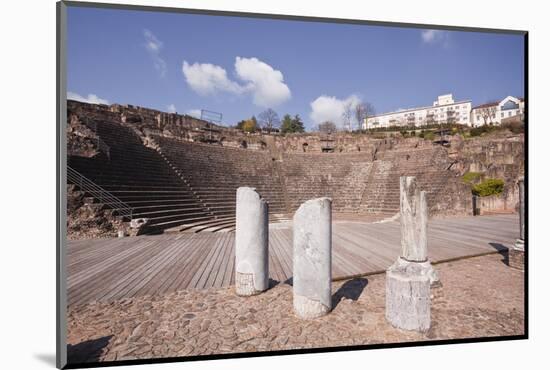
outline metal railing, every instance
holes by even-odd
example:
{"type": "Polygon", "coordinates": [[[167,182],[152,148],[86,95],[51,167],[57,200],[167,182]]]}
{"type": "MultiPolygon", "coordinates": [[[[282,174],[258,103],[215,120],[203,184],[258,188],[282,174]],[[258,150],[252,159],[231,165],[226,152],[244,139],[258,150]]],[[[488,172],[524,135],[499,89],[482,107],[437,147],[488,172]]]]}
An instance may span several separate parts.
{"type": "Polygon", "coordinates": [[[110,149],[109,145],[104,142],[99,136],[98,134],[97,121],[93,120],[92,122],[88,117],[84,117],[84,124],[91,130],[96,134],[96,144],[99,151],[104,153],[107,157],[109,161],[110,159],[110,149]]]}
{"type": "Polygon", "coordinates": [[[133,208],[89,179],[84,176],[80,173],[69,166],[67,166],[67,181],[81,188],[80,190],[99,200],[100,203],[107,205],[111,208],[116,210],[119,216],[127,217],[131,221],[133,213],[133,208]]]}

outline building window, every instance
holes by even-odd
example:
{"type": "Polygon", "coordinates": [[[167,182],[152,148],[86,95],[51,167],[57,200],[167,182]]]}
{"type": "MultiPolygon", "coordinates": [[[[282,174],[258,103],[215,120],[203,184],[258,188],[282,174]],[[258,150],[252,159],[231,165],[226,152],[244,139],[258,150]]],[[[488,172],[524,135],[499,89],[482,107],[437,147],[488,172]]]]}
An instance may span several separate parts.
{"type": "Polygon", "coordinates": [[[501,118],[505,117],[504,116],[504,112],[501,112],[501,118]]]}
{"type": "Polygon", "coordinates": [[[477,115],[477,119],[478,121],[481,120],[481,116],[479,115],[477,115]]]}

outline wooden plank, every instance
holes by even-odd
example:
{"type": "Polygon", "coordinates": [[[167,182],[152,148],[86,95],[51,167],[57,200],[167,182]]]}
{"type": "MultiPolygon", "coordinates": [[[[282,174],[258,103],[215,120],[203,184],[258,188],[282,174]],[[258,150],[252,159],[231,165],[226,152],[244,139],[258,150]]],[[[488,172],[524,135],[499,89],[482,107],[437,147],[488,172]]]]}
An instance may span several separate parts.
{"type": "MultiPolygon", "coordinates": [[[[123,279],[125,271],[132,271],[142,266],[145,261],[163,247],[157,238],[151,241],[147,241],[148,244],[143,253],[135,253],[129,258],[116,266],[112,266],[100,274],[96,274],[84,283],[76,285],[71,289],[69,289],[69,298],[71,295],[71,291],[75,291],[79,293],[74,296],[77,297],[82,301],[93,300],[98,300],[106,293],[105,290],[111,288],[115,283],[113,282],[119,282],[123,279]]],[[[71,300],[69,300],[71,305],[71,300]]]]}
{"type": "Polygon", "coordinates": [[[144,281],[148,280],[150,275],[154,274],[155,270],[167,259],[174,253],[174,249],[172,248],[170,243],[166,243],[171,239],[160,241],[162,248],[153,255],[150,255],[141,266],[134,267],[124,274],[119,283],[105,295],[99,298],[103,301],[116,297],[127,297],[125,296],[133,297],[136,289],[139,288],[144,281]]]}
{"type": "Polygon", "coordinates": [[[165,292],[161,288],[166,280],[172,279],[175,275],[176,271],[180,265],[182,260],[184,260],[190,255],[190,247],[194,239],[182,239],[178,237],[173,239],[174,247],[176,251],[171,260],[166,263],[162,268],[158,270],[154,277],[146,284],[142,290],[138,291],[136,295],[143,295],[159,293],[160,294],[165,292]]]}
{"type": "Polygon", "coordinates": [[[200,265],[197,271],[191,279],[189,286],[192,288],[197,288],[197,286],[201,280],[211,260],[215,254],[217,250],[216,248],[218,245],[219,238],[219,234],[210,233],[204,235],[211,235],[210,239],[212,244],[213,244],[210,248],[209,252],[203,260],[200,265]]]}
{"type": "Polygon", "coordinates": [[[229,262],[227,266],[226,267],[224,275],[222,282],[222,286],[227,286],[231,285],[231,278],[234,270],[235,258],[235,234],[233,233],[229,233],[231,234],[231,238],[228,243],[230,243],[230,251],[229,262]]]}
{"type": "Polygon", "coordinates": [[[223,283],[224,276],[230,262],[231,256],[231,251],[234,246],[234,240],[231,233],[225,233],[224,243],[222,246],[224,253],[222,261],[218,269],[216,277],[212,284],[213,287],[220,287],[224,286],[223,283]]]}
{"type": "Polygon", "coordinates": [[[290,279],[293,275],[293,233],[291,229],[279,229],[277,233],[277,237],[280,243],[279,246],[279,251],[282,262],[282,266],[284,271],[284,281],[290,279]]]}
{"type": "Polygon", "coordinates": [[[275,280],[282,282],[288,279],[285,269],[288,271],[288,266],[286,266],[286,262],[284,259],[282,249],[284,249],[284,245],[285,241],[281,240],[279,230],[271,230],[269,236],[270,234],[269,247],[269,251],[270,259],[273,261],[270,267],[270,276],[275,280]],[[273,272],[271,269],[273,267],[273,272]]]}
{"type": "MultiPolygon", "coordinates": [[[[78,241],[69,241],[67,248],[68,262],[68,297],[69,305],[89,302],[95,300],[108,301],[125,297],[132,297],[150,294],[162,294],[181,289],[218,287],[227,286],[234,283],[234,233],[205,233],[199,234],[181,233],[147,236],[78,241]]],[[[399,222],[390,222],[379,224],[340,221],[333,224],[333,278],[337,279],[352,275],[360,275],[375,271],[383,271],[396,259],[400,251],[400,235],[399,222]]],[[[489,242],[509,246],[516,240],[519,220],[516,215],[496,215],[492,216],[453,218],[430,220],[428,235],[430,259],[434,262],[497,250],[489,242]]],[[[280,281],[285,281],[292,276],[292,229],[271,229],[270,236],[270,277],[280,281]]]]}
{"type": "Polygon", "coordinates": [[[182,260],[178,267],[174,272],[174,276],[170,279],[166,279],[166,282],[160,287],[166,292],[171,292],[187,288],[188,281],[188,277],[195,273],[203,256],[210,249],[210,239],[208,235],[194,234],[188,234],[188,237],[193,240],[191,245],[190,252],[186,259],[182,260]]]}
{"type": "Polygon", "coordinates": [[[228,237],[227,233],[221,233],[222,235],[219,248],[220,251],[212,267],[207,280],[204,286],[206,288],[215,287],[215,282],[221,270],[225,269],[225,265],[227,264],[227,249],[225,243],[228,237]]]}

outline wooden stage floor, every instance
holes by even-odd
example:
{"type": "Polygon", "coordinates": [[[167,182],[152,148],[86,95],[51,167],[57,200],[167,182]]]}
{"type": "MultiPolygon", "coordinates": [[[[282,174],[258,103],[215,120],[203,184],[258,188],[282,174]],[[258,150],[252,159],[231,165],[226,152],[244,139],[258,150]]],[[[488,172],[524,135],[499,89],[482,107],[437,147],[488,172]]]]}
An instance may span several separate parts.
{"type": "MultiPolygon", "coordinates": [[[[201,289],[232,285],[234,280],[234,233],[179,233],[121,238],[69,241],[67,255],[68,305],[82,304],[94,301],[107,301],[151,294],[161,294],[189,288],[201,289]]],[[[519,221],[517,215],[493,215],[485,216],[430,220],[428,228],[428,244],[430,261],[440,262],[462,257],[484,254],[499,251],[512,246],[519,234],[519,221]]],[[[355,222],[335,221],[333,225],[333,279],[338,280],[343,278],[382,272],[396,260],[400,251],[400,228],[399,221],[371,224],[355,222]]],[[[269,262],[270,278],[282,283],[292,277],[292,228],[277,227],[270,230],[270,253],[269,262]]]]}

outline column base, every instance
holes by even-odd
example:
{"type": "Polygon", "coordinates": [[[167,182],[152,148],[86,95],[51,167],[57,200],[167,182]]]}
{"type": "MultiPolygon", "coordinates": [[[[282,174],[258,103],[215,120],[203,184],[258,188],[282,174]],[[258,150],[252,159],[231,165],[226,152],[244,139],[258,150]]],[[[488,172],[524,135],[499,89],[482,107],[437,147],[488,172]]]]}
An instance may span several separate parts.
{"type": "Polygon", "coordinates": [[[410,262],[399,258],[386,272],[386,319],[393,326],[400,329],[419,331],[423,332],[429,329],[431,324],[430,305],[431,307],[430,293],[431,277],[430,270],[433,270],[430,263],[427,267],[426,262],[410,262]]]}
{"type": "Polygon", "coordinates": [[[306,297],[294,294],[293,301],[294,310],[297,316],[304,319],[312,319],[320,317],[326,315],[332,310],[318,301],[312,300],[306,297]]]}
{"type": "Polygon", "coordinates": [[[508,263],[509,267],[517,269],[523,271],[524,269],[524,242],[522,239],[518,239],[513,247],[508,250],[508,263]]]}
{"type": "Polygon", "coordinates": [[[256,290],[254,284],[254,275],[250,274],[235,272],[235,286],[236,294],[240,296],[251,296],[259,294],[264,291],[260,290],[256,290]]]}

